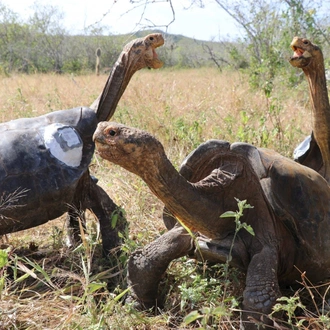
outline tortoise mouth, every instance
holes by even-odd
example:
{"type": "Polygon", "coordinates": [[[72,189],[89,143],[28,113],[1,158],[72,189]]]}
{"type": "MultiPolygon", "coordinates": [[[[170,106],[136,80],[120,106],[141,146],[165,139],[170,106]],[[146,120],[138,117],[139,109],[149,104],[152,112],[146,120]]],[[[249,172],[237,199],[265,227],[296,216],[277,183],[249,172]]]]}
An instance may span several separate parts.
{"type": "Polygon", "coordinates": [[[302,49],[298,47],[294,46],[291,47],[294,53],[292,57],[299,57],[303,56],[305,51],[302,49]]]}
{"type": "Polygon", "coordinates": [[[162,34],[155,34],[148,37],[147,37],[149,42],[151,43],[151,53],[147,53],[145,58],[146,64],[149,69],[151,68],[156,69],[160,68],[163,66],[163,62],[159,59],[157,53],[156,54],[156,49],[164,44],[164,39],[162,34]]]}
{"type": "Polygon", "coordinates": [[[301,68],[305,67],[310,63],[311,59],[311,55],[308,51],[293,45],[291,45],[291,47],[294,53],[293,52],[293,56],[290,59],[290,64],[295,67],[301,68]]]}
{"type": "Polygon", "coordinates": [[[151,68],[156,69],[161,68],[163,66],[163,62],[159,59],[157,54],[155,50],[155,48],[159,47],[159,45],[158,45],[153,48],[152,49],[152,59],[150,60],[146,59],[146,63],[148,68],[151,69],[151,68]]]}

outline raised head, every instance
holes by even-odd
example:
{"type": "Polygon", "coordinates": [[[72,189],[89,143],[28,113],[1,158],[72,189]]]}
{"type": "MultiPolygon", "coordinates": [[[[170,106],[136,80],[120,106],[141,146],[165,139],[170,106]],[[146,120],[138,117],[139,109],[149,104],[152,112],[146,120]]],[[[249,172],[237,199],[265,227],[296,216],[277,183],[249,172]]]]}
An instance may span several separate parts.
{"type": "Polygon", "coordinates": [[[323,55],[321,49],[316,45],[306,38],[294,37],[290,45],[294,53],[290,60],[290,64],[295,67],[303,69],[314,64],[323,63],[323,55]]]}
{"type": "MultiPolygon", "coordinates": [[[[302,69],[305,75],[309,85],[309,89],[312,105],[312,123],[313,135],[321,154],[323,164],[319,172],[330,184],[330,108],[323,55],[321,50],[318,46],[314,44],[308,39],[295,37],[291,43],[291,47],[294,52],[293,56],[290,60],[291,65],[302,69]]],[[[314,162],[312,158],[318,161],[318,151],[313,155],[308,158],[314,162]]]]}
{"type": "Polygon", "coordinates": [[[155,49],[163,45],[164,41],[162,34],[158,33],[153,33],[155,34],[150,34],[145,37],[136,39],[127,44],[124,48],[122,54],[127,56],[132,63],[134,70],[139,70],[145,67],[156,69],[163,67],[163,62],[159,60],[157,55],[155,49]]]}
{"type": "Polygon", "coordinates": [[[152,33],[143,38],[134,39],[124,47],[111,72],[106,83],[103,91],[90,107],[97,112],[96,114],[99,121],[109,120],[113,115],[117,105],[129,82],[134,73],[139,70],[146,67],[156,69],[161,68],[163,64],[159,59],[156,53],[155,49],[163,45],[165,41],[161,33],[152,33]]]}

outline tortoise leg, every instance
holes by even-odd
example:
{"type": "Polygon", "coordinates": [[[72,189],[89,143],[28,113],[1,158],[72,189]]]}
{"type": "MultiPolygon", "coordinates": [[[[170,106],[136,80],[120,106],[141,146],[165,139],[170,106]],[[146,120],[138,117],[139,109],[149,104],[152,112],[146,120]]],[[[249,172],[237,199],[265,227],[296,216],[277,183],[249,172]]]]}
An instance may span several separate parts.
{"type": "Polygon", "coordinates": [[[78,209],[75,205],[71,205],[67,213],[67,218],[66,223],[67,231],[66,244],[69,246],[74,246],[78,245],[81,241],[81,235],[80,230],[79,221],[81,222],[82,228],[85,232],[86,228],[86,224],[85,213],[83,209],[79,208],[78,209]]]}
{"type": "MultiPolygon", "coordinates": [[[[97,185],[97,179],[91,177],[87,171],[86,174],[80,179],[72,204],[69,208],[67,222],[68,238],[68,242],[73,245],[81,241],[80,236],[80,231],[78,217],[81,217],[86,209],[90,209],[98,219],[100,226],[100,230],[102,238],[103,253],[107,256],[111,250],[117,247],[121,244],[121,240],[118,234],[121,230],[123,233],[126,229],[127,223],[120,209],[112,200],[108,195],[101,187],[97,185]]],[[[84,224],[82,221],[83,229],[86,229],[84,224]]]]}
{"type": "Polygon", "coordinates": [[[127,222],[120,207],[117,206],[103,189],[94,182],[92,182],[90,192],[91,205],[89,207],[98,219],[100,226],[100,230],[102,238],[103,253],[107,256],[111,250],[116,248],[120,246],[122,241],[119,235],[119,231],[124,234],[127,228],[127,222]]]}
{"type": "Polygon", "coordinates": [[[86,230],[85,211],[89,202],[89,192],[91,183],[93,182],[88,171],[86,171],[79,181],[76,188],[74,196],[72,202],[68,206],[66,225],[67,229],[67,246],[75,246],[81,242],[81,234],[80,230],[79,221],[81,221],[82,226],[83,230],[86,230]]]}
{"type": "MultiPolygon", "coordinates": [[[[266,315],[272,311],[272,308],[276,301],[281,295],[278,283],[277,274],[278,257],[276,251],[268,246],[264,246],[260,253],[254,255],[248,267],[246,281],[246,287],[243,293],[243,309],[248,311],[248,315],[268,325],[272,324],[272,322],[266,315]],[[255,311],[256,313],[250,312],[255,311]]],[[[248,321],[248,317],[244,313],[242,318],[246,320],[245,329],[257,329],[256,325],[248,321]]],[[[268,328],[273,330],[272,326],[268,328]]]]}
{"type": "Polygon", "coordinates": [[[196,248],[194,257],[198,260],[203,260],[208,261],[214,263],[226,263],[231,258],[230,265],[243,270],[246,268],[245,265],[247,263],[248,257],[247,253],[244,252],[244,247],[242,241],[237,240],[233,246],[233,239],[234,239],[232,235],[228,235],[228,236],[221,240],[213,240],[208,238],[204,236],[197,237],[198,248],[196,248]]]}
{"type": "Polygon", "coordinates": [[[176,225],[175,227],[141,249],[135,251],[128,260],[128,284],[131,288],[131,296],[136,302],[136,307],[140,309],[147,309],[157,305],[158,291],[158,285],[170,262],[173,260],[188,254],[194,248],[192,239],[185,229],[179,225],[176,225]]]}

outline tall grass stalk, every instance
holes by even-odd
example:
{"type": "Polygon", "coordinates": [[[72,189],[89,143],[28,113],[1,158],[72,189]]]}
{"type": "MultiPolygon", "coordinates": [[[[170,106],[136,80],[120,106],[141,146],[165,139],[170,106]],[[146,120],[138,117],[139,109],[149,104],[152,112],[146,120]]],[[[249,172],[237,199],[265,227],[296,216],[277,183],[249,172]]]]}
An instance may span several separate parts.
{"type": "MultiPolygon", "coordinates": [[[[223,310],[222,279],[227,270],[220,265],[211,266],[185,258],[172,262],[163,283],[167,293],[165,307],[158,315],[139,312],[121,303],[127,289],[125,278],[125,263],[129,254],[133,249],[143,246],[160,235],[166,230],[161,219],[163,205],[151,192],[140,178],[95,156],[90,167],[92,173],[117,204],[123,208],[130,223],[130,231],[118,263],[111,266],[103,259],[96,226],[89,227],[86,235],[82,232],[83,244],[74,250],[66,247],[63,241],[65,216],[30,230],[9,234],[1,239],[1,251],[10,251],[8,255],[0,256],[0,287],[1,291],[0,312],[0,329],[150,329],[191,328],[193,324],[183,325],[182,320],[193,310],[200,309],[205,316],[202,326],[200,317],[196,321],[196,327],[201,326],[217,329],[231,329],[239,327],[238,314],[228,314],[228,309],[223,310]],[[202,305],[181,304],[183,291],[188,292],[190,285],[199,285],[206,290],[190,291],[202,296],[202,305]],[[213,315],[224,315],[220,320],[213,315]]],[[[250,89],[248,77],[238,71],[220,73],[215,69],[200,69],[178,70],[161,69],[156,71],[141,70],[135,75],[124,94],[112,120],[144,129],[155,135],[162,143],[171,161],[178,167],[187,154],[200,143],[213,138],[235,141],[251,142],[255,145],[274,149],[286,156],[291,157],[294,147],[311,131],[308,89],[305,83],[292,89],[279,77],[275,81],[270,95],[250,89]]],[[[37,116],[56,110],[90,105],[103,89],[107,76],[86,75],[82,76],[66,75],[36,74],[2,76],[0,82],[0,98],[2,102],[0,121],[4,122],[16,118],[37,116]]],[[[225,304],[234,306],[241,301],[243,274],[231,269],[226,286],[226,296],[235,298],[225,304]]],[[[87,214],[87,223],[94,223],[93,214],[87,214]]]]}

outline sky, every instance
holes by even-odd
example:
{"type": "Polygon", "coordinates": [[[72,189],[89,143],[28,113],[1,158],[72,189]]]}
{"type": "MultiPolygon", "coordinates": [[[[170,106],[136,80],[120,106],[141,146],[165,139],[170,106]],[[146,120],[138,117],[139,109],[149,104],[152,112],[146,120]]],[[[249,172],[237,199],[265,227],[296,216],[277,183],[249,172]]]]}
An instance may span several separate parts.
{"type": "MultiPolygon", "coordinates": [[[[143,5],[136,8],[127,0],[40,0],[38,2],[43,5],[50,4],[57,7],[60,11],[64,13],[64,27],[73,34],[81,33],[85,28],[98,22],[101,26],[106,26],[111,34],[133,33],[149,25],[157,26],[165,30],[165,26],[169,24],[173,19],[171,7],[167,1],[155,1],[147,6],[142,18],[142,14],[144,10],[143,5]]],[[[190,0],[173,0],[172,2],[175,13],[175,21],[168,28],[166,32],[173,34],[179,34],[200,40],[206,40],[233,39],[239,36],[239,32],[233,19],[218,6],[214,1],[208,0],[204,1],[206,4],[204,8],[193,7],[189,8],[190,0]]],[[[0,0],[0,2],[15,12],[25,20],[33,11],[32,6],[36,0],[0,0]]]]}

